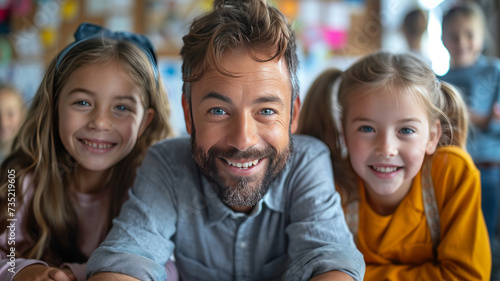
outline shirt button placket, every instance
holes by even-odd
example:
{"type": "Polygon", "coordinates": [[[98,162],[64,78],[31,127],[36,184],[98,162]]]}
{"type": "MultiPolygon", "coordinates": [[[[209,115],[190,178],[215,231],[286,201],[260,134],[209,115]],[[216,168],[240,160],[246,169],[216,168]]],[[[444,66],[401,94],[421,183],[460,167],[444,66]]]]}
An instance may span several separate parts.
{"type": "Polygon", "coordinates": [[[249,270],[251,266],[251,258],[249,254],[249,247],[248,240],[246,236],[247,229],[248,225],[248,221],[246,220],[239,225],[234,246],[234,251],[235,251],[234,255],[235,259],[234,261],[235,269],[235,274],[236,280],[241,281],[248,281],[250,272],[249,270]]]}

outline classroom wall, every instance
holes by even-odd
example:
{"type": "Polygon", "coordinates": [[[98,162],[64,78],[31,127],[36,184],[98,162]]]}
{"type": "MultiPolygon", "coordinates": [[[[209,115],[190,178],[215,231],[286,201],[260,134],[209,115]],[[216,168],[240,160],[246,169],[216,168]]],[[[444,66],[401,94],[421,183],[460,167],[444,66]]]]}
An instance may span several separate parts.
{"type": "MultiPolygon", "coordinates": [[[[86,21],[102,25],[115,30],[124,30],[147,34],[153,41],[158,51],[160,63],[159,67],[166,86],[172,109],[172,122],[178,134],[185,134],[184,124],[180,100],[182,83],[181,79],[179,51],[182,44],[182,35],[186,34],[190,22],[198,15],[210,9],[212,0],[5,0],[0,0],[0,82],[8,82],[19,88],[27,101],[34,95],[49,62],[61,49],[73,40],[73,32],[80,23],[86,21]]],[[[411,9],[418,6],[429,9],[434,23],[426,36],[426,45],[424,49],[435,59],[435,73],[447,71],[447,54],[440,42],[439,20],[443,10],[453,4],[455,0],[438,1],[416,0],[403,1],[395,0],[269,0],[287,15],[296,33],[300,62],[299,75],[302,99],[315,77],[326,68],[333,67],[344,69],[361,56],[379,49],[385,49],[397,52],[405,51],[407,47],[399,27],[405,13],[411,9]]],[[[477,0],[488,7],[489,25],[496,27],[498,22],[498,1],[489,1],[477,0]]],[[[491,33],[497,35],[497,28],[491,33]]]]}

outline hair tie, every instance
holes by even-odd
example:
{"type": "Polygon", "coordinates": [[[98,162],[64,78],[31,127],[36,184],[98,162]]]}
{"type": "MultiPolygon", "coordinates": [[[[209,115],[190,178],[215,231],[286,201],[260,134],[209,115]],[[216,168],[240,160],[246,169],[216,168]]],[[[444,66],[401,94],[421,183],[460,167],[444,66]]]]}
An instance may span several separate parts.
{"type": "Polygon", "coordinates": [[[158,66],[156,53],[152,44],[146,36],[134,33],[123,31],[114,32],[101,26],[90,23],[81,23],[74,34],[75,41],[65,48],[58,58],[56,64],[56,70],[59,68],[60,64],[63,59],[71,49],[80,43],[89,39],[101,37],[102,38],[108,38],[115,39],[119,41],[126,41],[134,43],[137,46],[146,54],[153,68],[156,82],[158,82],[158,66]]]}

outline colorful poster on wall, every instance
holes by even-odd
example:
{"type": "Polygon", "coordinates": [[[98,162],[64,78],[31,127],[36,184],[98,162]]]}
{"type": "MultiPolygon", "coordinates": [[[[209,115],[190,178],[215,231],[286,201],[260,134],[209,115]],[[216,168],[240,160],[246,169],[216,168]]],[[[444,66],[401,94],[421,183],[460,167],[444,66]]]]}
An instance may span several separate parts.
{"type": "Polygon", "coordinates": [[[277,5],[280,11],[292,21],[297,18],[299,11],[299,0],[279,0],[278,2],[277,0],[277,5]]]}
{"type": "Polygon", "coordinates": [[[25,58],[42,57],[44,49],[41,41],[39,31],[35,28],[29,28],[31,29],[26,29],[13,33],[9,34],[9,39],[12,40],[13,48],[16,53],[17,57],[21,58],[25,58]]]}
{"type": "Polygon", "coordinates": [[[114,16],[111,16],[106,19],[105,24],[106,27],[112,30],[119,31],[133,31],[134,24],[133,19],[132,17],[125,15],[118,15],[114,16]]]}
{"type": "Polygon", "coordinates": [[[33,5],[33,0],[7,0],[7,1],[12,3],[12,11],[15,16],[19,17],[26,16],[32,11],[33,5]]]}
{"type": "Polygon", "coordinates": [[[195,17],[206,11],[207,8],[210,9],[212,4],[211,1],[187,0],[148,0],[146,6],[145,13],[148,15],[145,22],[146,32],[152,39],[155,45],[158,46],[158,51],[160,55],[177,55],[182,45],[182,34],[187,34],[189,25],[195,17]]]}
{"type": "Polygon", "coordinates": [[[85,10],[84,8],[87,17],[92,18],[96,18],[105,15],[107,8],[107,1],[97,0],[86,0],[85,3],[85,10]]]}
{"type": "Polygon", "coordinates": [[[0,0],[0,35],[7,35],[10,31],[11,33],[11,21],[12,10],[13,3],[12,5],[12,0],[0,0]]]}
{"type": "Polygon", "coordinates": [[[300,22],[300,34],[299,38],[307,49],[314,49],[323,46],[329,50],[339,50],[345,47],[348,40],[348,33],[351,26],[351,8],[347,3],[334,1],[321,1],[302,1],[300,4],[300,11],[298,19],[300,22]]]}
{"type": "Polygon", "coordinates": [[[0,39],[0,66],[5,66],[9,64],[11,62],[13,54],[12,52],[12,48],[9,41],[6,36],[1,36],[0,39]]]}
{"type": "Polygon", "coordinates": [[[74,21],[77,17],[80,9],[78,0],[67,0],[64,2],[60,4],[62,4],[61,11],[61,17],[64,22],[69,22],[74,21]]]}
{"type": "Polygon", "coordinates": [[[44,47],[44,48],[48,49],[52,47],[57,43],[58,39],[58,33],[56,28],[52,26],[48,26],[40,28],[40,36],[41,42],[44,47]]]}

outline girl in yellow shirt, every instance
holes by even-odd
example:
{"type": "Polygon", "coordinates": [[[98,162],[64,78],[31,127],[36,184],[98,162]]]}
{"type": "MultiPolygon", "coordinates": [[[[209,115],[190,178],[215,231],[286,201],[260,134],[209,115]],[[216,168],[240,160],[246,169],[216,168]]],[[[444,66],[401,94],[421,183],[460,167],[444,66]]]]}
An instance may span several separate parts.
{"type": "Polygon", "coordinates": [[[489,280],[491,271],[491,250],[481,208],[480,180],[479,173],[465,149],[468,122],[465,105],[458,92],[448,84],[438,81],[431,69],[418,59],[410,55],[395,55],[384,52],[378,52],[363,58],[344,72],[334,69],[325,71],[313,84],[307,95],[301,113],[298,133],[312,135],[322,140],[330,147],[336,185],[342,195],[345,214],[357,245],[363,254],[367,265],[365,280],[489,280]]]}

